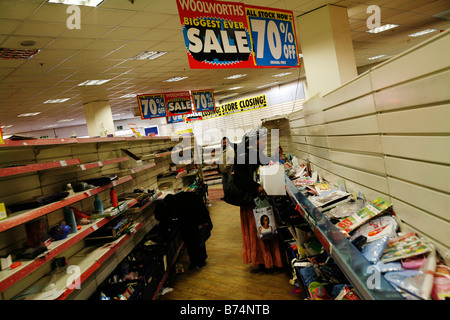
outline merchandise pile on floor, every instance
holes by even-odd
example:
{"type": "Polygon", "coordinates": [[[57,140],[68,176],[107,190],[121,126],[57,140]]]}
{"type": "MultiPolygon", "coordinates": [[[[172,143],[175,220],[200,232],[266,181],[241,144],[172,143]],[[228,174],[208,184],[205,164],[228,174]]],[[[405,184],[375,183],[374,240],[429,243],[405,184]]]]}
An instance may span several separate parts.
{"type": "MultiPolygon", "coordinates": [[[[416,300],[444,300],[450,298],[450,269],[431,243],[417,234],[400,228],[401,222],[396,215],[391,204],[380,197],[372,201],[367,201],[359,195],[347,193],[343,183],[337,186],[320,179],[318,172],[311,172],[309,163],[300,164],[295,157],[290,161],[286,162],[284,170],[294,184],[308,199],[361,253],[368,261],[405,299],[416,300]]],[[[346,282],[345,277],[331,257],[330,258],[312,232],[303,232],[300,248],[295,242],[290,247],[296,254],[296,258],[292,262],[293,267],[299,267],[303,284],[307,289],[311,299],[358,299],[355,292],[346,282]]]]}

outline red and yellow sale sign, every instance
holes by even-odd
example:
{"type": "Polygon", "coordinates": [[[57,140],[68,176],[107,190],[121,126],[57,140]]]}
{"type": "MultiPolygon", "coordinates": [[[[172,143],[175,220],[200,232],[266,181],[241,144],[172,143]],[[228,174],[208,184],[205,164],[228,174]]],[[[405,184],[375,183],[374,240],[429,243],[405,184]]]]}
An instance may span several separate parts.
{"type": "Polygon", "coordinates": [[[207,0],[177,0],[178,9],[184,37],[190,68],[194,69],[276,67],[299,67],[298,48],[295,33],[294,17],[292,11],[278,9],[249,6],[242,3],[207,0]]]}

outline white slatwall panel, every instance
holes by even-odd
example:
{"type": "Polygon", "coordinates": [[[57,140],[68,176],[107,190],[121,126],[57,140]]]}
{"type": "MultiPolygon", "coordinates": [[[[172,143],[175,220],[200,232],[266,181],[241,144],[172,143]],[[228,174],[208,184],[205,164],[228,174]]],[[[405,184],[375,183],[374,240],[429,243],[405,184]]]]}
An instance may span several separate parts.
{"type": "Polygon", "coordinates": [[[395,211],[405,227],[432,240],[444,257],[450,258],[450,132],[450,55],[443,53],[449,51],[450,31],[446,31],[366,72],[360,76],[323,97],[316,96],[303,103],[303,110],[293,113],[289,116],[291,129],[292,153],[301,159],[310,161],[313,168],[318,170],[322,176],[334,183],[344,180],[348,191],[361,193],[369,200],[382,196],[393,202],[395,211]]]}

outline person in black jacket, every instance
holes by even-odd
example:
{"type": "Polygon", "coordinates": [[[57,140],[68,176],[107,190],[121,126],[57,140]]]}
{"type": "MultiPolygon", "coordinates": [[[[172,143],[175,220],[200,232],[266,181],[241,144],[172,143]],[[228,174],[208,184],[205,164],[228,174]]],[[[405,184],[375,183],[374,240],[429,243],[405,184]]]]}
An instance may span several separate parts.
{"type": "MultiPolygon", "coordinates": [[[[234,183],[240,186],[242,190],[250,195],[251,199],[267,195],[264,189],[257,181],[257,174],[258,170],[261,165],[266,165],[270,162],[271,158],[266,156],[262,151],[265,147],[267,143],[267,129],[260,127],[251,130],[245,134],[240,145],[237,147],[237,158],[234,167],[234,183]]],[[[252,204],[240,206],[241,227],[243,247],[243,260],[244,264],[258,265],[261,270],[267,272],[283,266],[277,237],[269,240],[262,240],[258,237],[255,219],[253,212],[255,206],[253,202],[252,204]]]]}
{"type": "Polygon", "coordinates": [[[163,226],[168,225],[170,221],[177,220],[180,227],[181,236],[186,247],[190,262],[189,268],[201,268],[205,266],[207,257],[205,239],[205,235],[209,234],[213,226],[210,217],[209,212],[201,196],[194,192],[181,192],[176,194],[170,194],[166,195],[163,201],[158,201],[155,210],[155,217],[163,226]]]}

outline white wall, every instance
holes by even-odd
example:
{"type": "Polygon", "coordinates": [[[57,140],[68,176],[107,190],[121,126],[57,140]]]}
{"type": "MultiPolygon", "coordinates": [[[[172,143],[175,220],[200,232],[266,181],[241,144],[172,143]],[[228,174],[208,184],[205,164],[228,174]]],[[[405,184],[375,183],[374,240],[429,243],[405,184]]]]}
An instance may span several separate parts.
{"type": "Polygon", "coordinates": [[[316,96],[305,102],[302,110],[290,115],[292,142],[291,148],[294,154],[302,159],[308,159],[316,170],[320,171],[324,177],[333,182],[344,180],[349,191],[359,191],[370,201],[381,195],[393,203],[394,211],[402,221],[405,228],[418,233],[434,242],[442,255],[450,259],[450,102],[450,55],[444,54],[450,50],[450,31],[447,31],[369,70],[348,83],[322,97],[316,96]]]}

